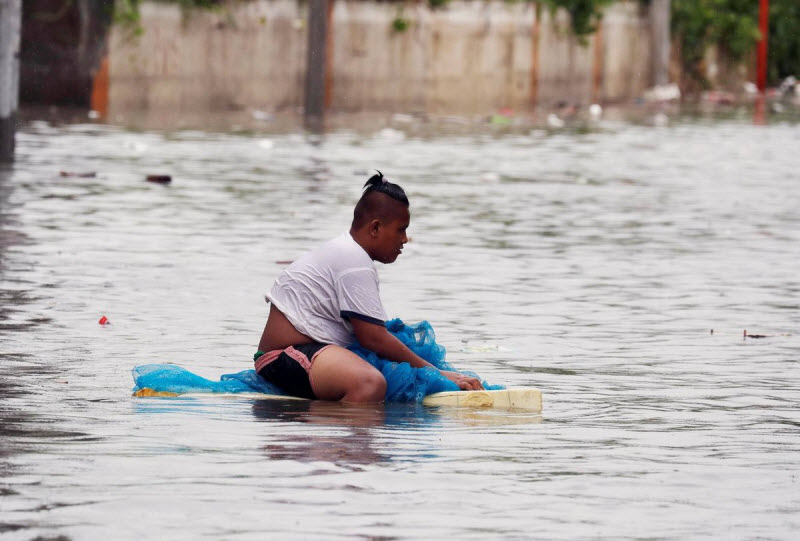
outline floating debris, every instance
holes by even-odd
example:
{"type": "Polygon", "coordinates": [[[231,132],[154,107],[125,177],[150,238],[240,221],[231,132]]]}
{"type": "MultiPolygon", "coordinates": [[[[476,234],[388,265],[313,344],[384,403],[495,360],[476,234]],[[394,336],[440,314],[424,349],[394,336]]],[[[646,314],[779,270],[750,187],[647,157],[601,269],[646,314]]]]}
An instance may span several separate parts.
{"type": "Polygon", "coordinates": [[[102,315],[98,322],[99,324],[104,326],[110,324],[110,322],[106,316],[104,315],[102,315]]]}
{"type": "Polygon", "coordinates": [[[713,90],[709,91],[703,92],[701,96],[702,101],[706,103],[720,105],[732,105],[736,103],[736,97],[733,93],[725,91],[713,90]]]}
{"type": "Polygon", "coordinates": [[[672,83],[670,84],[662,85],[653,87],[644,92],[643,99],[648,102],[659,102],[676,101],[681,98],[681,92],[677,84],[672,83]]]}
{"type": "Polygon", "coordinates": [[[652,120],[654,126],[659,127],[666,127],[669,123],[669,118],[666,114],[662,113],[657,113],[652,120]]]}
{"type": "Polygon", "coordinates": [[[755,95],[759,93],[758,88],[756,84],[750,81],[746,81],[748,82],[743,83],[743,89],[746,94],[751,95],[755,95]]]}
{"type": "Polygon", "coordinates": [[[172,177],[169,175],[164,175],[152,174],[146,176],[146,181],[150,182],[162,184],[167,184],[172,181],[172,177]]]}
{"type": "Polygon", "coordinates": [[[481,175],[480,180],[486,183],[495,183],[500,182],[501,178],[499,174],[495,172],[486,172],[481,175]]]}
{"type": "Polygon", "coordinates": [[[91,178],[96,177],[96,172],[80,172],[60,171],[60,176],[63,177],[91,178]]]}
{"type": "Polygon", "coordinates": [[[511,119],[508,116],[500,114],[494,114],[489,117],[489,122],[494,125],[507,125],[511,123],[511,119]]]}
{"type": "Polygon", "coordinates": [[[273,141],[269,139],[260,139],[256,142],[258,146],[265,150],[269,150],[273,149],[275,145],[274,141],[273,141]]]}
{"type": "Polygon", "coordinates": [[[413,123],[415,119],[412,115],[397,113],[392,115],[391,120],[392,122],[408,124],[413,123]]]}
{"type": "Polygon", "coordinates": [[[274,119],[274,114],[264,111],[253,109],[251,113],[252,118],[258,121],[270,121],[274,119]]]}
{"type": "Polygon", "coordinates": [[[565,125],[565,121],[560,118],[554,113],[550,113],[547,117],[547,125],[551,128],[563,128],[565,125]]]}

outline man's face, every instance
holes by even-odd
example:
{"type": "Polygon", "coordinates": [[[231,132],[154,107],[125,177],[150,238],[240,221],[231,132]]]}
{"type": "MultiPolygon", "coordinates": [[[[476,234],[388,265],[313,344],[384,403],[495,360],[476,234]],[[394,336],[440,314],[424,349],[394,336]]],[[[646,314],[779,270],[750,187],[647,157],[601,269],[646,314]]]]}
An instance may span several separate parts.
{"type": "Polygon", "coordinates": [[[394,262],[400,254],[404,245],[408,240],[406,232],[410,222],[410,214],[408,208],[401,206],[392,222],[382,223],[378,232],[376,252],[377,257],[375,259],[386,264],[394,262]]]}

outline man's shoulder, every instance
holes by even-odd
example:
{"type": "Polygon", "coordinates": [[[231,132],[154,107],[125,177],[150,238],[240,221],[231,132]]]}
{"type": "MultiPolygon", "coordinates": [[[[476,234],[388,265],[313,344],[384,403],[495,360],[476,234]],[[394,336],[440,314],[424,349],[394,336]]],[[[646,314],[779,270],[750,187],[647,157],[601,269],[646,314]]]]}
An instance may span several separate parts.
{"type": "Polygon", "coordinates": [[[363,271],[375,272],[374,264],[363,248],[350,238],[349,233],[333,239],[324,244],[314,255],[312,265],[320,269],[327,268],[333,278],[337,279],[352,272],[363,271]]]}

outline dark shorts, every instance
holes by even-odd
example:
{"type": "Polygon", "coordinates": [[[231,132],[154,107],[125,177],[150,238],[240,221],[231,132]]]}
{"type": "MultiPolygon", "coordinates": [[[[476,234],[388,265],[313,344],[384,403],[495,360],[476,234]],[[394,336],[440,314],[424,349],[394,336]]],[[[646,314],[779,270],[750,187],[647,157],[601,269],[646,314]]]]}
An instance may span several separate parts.
{"type": "Polygon", "coordinates": [[[282,350],[273,350],[265,353],[260,351],[254,356],[255,370],[264,379],[294,396],[310,399],[317,399],[313,389],[313,383],[310,373],[311,366],[318,354],[331,345],[314,342],[287,347],[282,350]]]}

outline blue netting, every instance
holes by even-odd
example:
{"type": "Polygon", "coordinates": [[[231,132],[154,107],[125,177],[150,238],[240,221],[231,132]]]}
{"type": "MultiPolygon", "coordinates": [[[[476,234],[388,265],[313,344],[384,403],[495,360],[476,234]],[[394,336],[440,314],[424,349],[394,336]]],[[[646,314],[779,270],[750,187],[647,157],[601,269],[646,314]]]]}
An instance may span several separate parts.
{"type": "MultiPolygon", "coordinates": [[[[135,383],[134,392],[143,388],[149,388],[159,392],[188,393],[231,393],[254,392],[277,395],[287,395],[281,389],[267,382],[252,370],[221,376],[220,381],[208,380],[178,366],[169,364],[152,364],[135,367],[132,372],[135,383]]],[[[382,372],[387,382],[386,402],[420,402],[427,395],[438,392],[459,390],[457,385],[443,377],[438,371],[428,368],[414,368],[406,363],[396,363],[383,359],[356,343],[349,348],[382,372]]],[[[400,319],[394,319],[386,324],[388,330],[414,352],[441,370],[456,371],[445,359],[446,352],[444,347],[436,343],[432,326],[426,321],[406,326],[400,319]]],[[[490,385],[484,381],[483,386],[488,389],[500,389],[504,386],[490,385]]],[[[474,373],[462,372],[476,377],[474,373]]]]}

